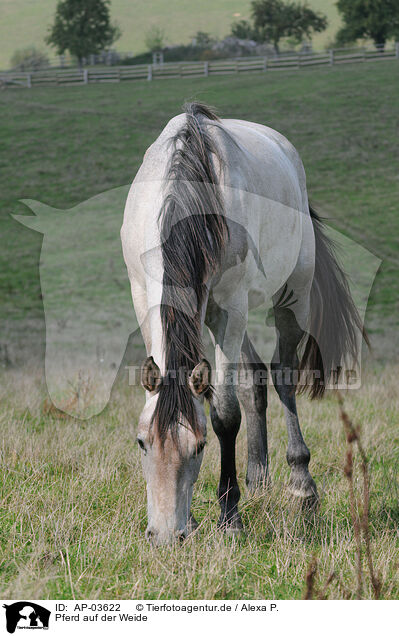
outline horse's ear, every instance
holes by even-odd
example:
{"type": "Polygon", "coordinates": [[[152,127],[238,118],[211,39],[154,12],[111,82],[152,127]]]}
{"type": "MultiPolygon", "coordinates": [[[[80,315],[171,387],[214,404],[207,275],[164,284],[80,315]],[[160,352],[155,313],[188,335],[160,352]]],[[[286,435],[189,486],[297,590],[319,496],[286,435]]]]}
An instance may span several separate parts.
{"type": "Polygon", "coordinates": [[[56,220],[58,210],[44,204],[39,201],[28,199],[22,199],[18,201],[28,207],[36,216],[29,216],[14,214],[10,215],[18,222],[30,229],[40,232],[44,234],[50,230],[54,217],[56,220]]]}
{"type": "Polygon", "coordinates": [[[210,387],[211,377],[211,366],[207,360],[203,359],[201,362],[196,365],[189,377],[189,385],[192,392],[195,397],[199,397],[205,394],[210,387]]]}
{"type": "Polygon", "coordinates": [[[155,392],[159,389],[161,382],[161,374],[160,370],[158,366],[155,362],[152,356],[149,356],[144,362],[141,369],[141,383],[144,389],[150,392],[155,392]]]}

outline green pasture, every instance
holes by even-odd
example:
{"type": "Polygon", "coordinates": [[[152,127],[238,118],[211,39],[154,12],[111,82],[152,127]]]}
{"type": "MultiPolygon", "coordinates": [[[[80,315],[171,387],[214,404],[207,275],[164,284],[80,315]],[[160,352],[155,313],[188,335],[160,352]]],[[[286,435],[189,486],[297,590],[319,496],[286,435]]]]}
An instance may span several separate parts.
{"type": "MultiPolygon", "coordinates": [[[[199,30],[204,31],[221,38],[229,34],[232,21],[240,19],[248,19],[250,15],[250,0],[219,0],[215,3],[210,0],[200,0],[196,2],[188,0],[156,0],[146,3],[141,0],[111,0],[111,17],[118,22],[122,30],[122,37],[115,45],[117,50],[137,54],[146,50],[145,35],[152,26],[157,26],[164,30],[168,45],[190,42],[194,34],[199,30]],[[237,12],[240,16],[234,17],[237,12]]],[[[9,67],[10,59],[15,50],[30,45],[34,45],[54,55],[54,50],[49,49],[44,42],[48,27],[52,23],[57,0],[42,0],[36,3],[29,0],[0,0],[0,69],[9,67]]],[[[313,8],[323,12],[329,17],[329,25],[326,31],[314,36],[314,47],[318,49],[324,48],[334,37],[340,23],[339,15],[333,0],[310,0],[309,5],[313,8]]]]}
{"type": "Polygon", "coordinates": [[[43,352],[43,311],[38,272],[42,235],[21,226],[10,217],[11,212],[28,213],[27,208],[16,202],[20,199],[35,199],[55,208],[69,209],[100,193],[131,182],[146,150],[170,118],[179,113],[185,99],[199,99],[216,106],[221,116],[251,120],[271,126],[288,137],[301,154],[306,170],[310,200],[322,216],[327,217],[330,225],[383,260],[372,290],[366,324],[375,338],[375,355],[381,359],[395,351],[383,335],[389,332],[389,342],[393,339],[398,320],[397,233],[398,170],[397,117],[399,63],[389,62],[289,73],[272,73],[147,83],[142,81],[114,85],[1,91],[0,110],[3,126],[1,159],[0,220],[4,247],[0,255],[0,294],[4,332],[12,361],[19,358],[22,350],[43,352]]]}
{"type": "MultiPolygon", "coordinates": [[[[386,62],[308,71],[76,87],[4,90],[0,92],[0,169],[0,303],[1,307],[0,376],[0,593],[3,598],[301,598],[306,571],[314,554],[319,561],[316,585],[321,593],[327,577],[334,571],[336,576],[324,594],[329,598],[354,597],[356,586],[355,538],[349,512],[348,487],[343,471],[346,447],[335,396],[313,404],[303,397],[298,401],[304,435],[312,453],[311,471],[322,494],[318,513],[301,512],[287,495],[286,435],[280,406],[271,388],[269,414],[271,491],[249,496],[245,488],[245,422],[238,441],[238,470],[246,535],[235,542],[215,531],[218,514],[216,499],[218,448],[211,427],[203,466],[195,493],[194,512],[201,524],[198,532],[184,544],[156,551],[145,543],[145,490],[135,440],[136,421],[144,398],[142,391],[119,382],[104,413],[85,422],[64,416],[50,407],[43,378],[44,318],[38,267],[43,236],[15,222],[9,213],[31,214],[18,200],[30,198],[67,211],[99,193],[131,183],[146,149],[186,99],[199,99],[217,107],[221,116],[252,120],[274,127],[288,137],[300,152],[307,174],[310,199],[330,225],[383,260],[372,289],[366,321],[374,347],[359,391],[349,391],[344,401],[355,425],[360,424],[371,472],[370,540],[374,563],[381,579],[383,598],[398,598],[398,525],[399,521],[397,365],[394,358],[398,317],[398,133],[399,63],[386,62]]],[[[356,461],[354,488],[360,498],[362,482],[360,468],[356,461]]],[[[362,596],[372,597],[370,580],[365,567],[362,596]]]]}

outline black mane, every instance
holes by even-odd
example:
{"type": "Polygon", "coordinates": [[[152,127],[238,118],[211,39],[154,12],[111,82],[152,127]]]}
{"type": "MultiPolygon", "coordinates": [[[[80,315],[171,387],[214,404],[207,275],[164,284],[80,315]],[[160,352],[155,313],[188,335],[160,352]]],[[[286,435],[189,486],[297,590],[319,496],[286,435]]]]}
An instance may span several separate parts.
{"type": "Polygon", "coordinates": [[[228,235],[222,197],[220,193],[214,157],[221,168],[222,159],[209,130],[209,120],[218,121],[217,116],[207,107],[198,103],[185,104],[186,122],[173,139],[174,150],[168,168],[166,178],[170,183],[159,217],[164,274],[161,308],[161,320],[164,340],[166,373],[163,377],[153,418],[156,432],[163,443],[169,430],[177,442],[177,425],[183,416],[188,422],[194,433],[198,435],[198,422],[191,392],[187,382],[187,375],[203,357],[201,337],[201,311],[206,291],[206,282],[219,263],[228,235]]]}

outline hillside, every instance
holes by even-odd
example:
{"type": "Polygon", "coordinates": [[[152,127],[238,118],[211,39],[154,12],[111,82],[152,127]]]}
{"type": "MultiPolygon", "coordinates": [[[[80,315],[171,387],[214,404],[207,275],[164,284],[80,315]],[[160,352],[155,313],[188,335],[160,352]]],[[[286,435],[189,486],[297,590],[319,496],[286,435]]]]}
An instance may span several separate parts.
{"type": "MultiPolygon", "coordinates": [[[[96,195],[107,196],[133,180],[144,153],[186,99],[197,99],[215,106],[223,117],[252,120],[279,130],[296,146],[303,160],[312,204],[337,230],[383,260],[371,292],[366,324],[374,350],[363,365],[361,390],[348,390],[344,397],[346,413],[359,428],[370,471],[369,544],[383,599],[399,599],[399,477],[399,418],[397,344],[399,306],[398,245],[397,104],[399,99],[398,64],[397,60],[298,71],[75,86],[0,90],[2,133],[0,189],[0,231],[4,246],[0,253],[0,299],[2,329],[0,343],[0,496],[0,595],[5,599],[85,599],[301,599],[305,590],[305,578],[314,554],[319,559],[313,589],[330,600],[357,597],[357,541],[349,509],[347,452],[338,405],[333,394],[312,402],[300,395],[298,405],[303,433],[312,455],[310,468],[322,498],[318,511],[304,510],[287,494],[286,432],[281,405],[271,386],[268,399],[270,478],[268,489],[251,496],[245,488],[246,456],[246,426],[244,420],[237,441],[237,472],[241,493],[240,505],[246,536],[231,539],[216,531],[219,508],[216,497],[220,457],[218,441],[209,423],[204,462],[195,488],[192,512],[201,524],[197,532],[183,543],[156,550],[145,541],[146,513],[145,486],[136,442],[137,420],[144,401],[144,390],[127,384],[125,361],[105,412],[84,422],[56,411],[49,402],[44,373],[45,323],[38,262],[52,268],[55,251],[40,252],[47,239],[16,222],[9,213],[29,214],[18,199],[32,199],[66,211],[96,195]]],[[[89,242],[82,251],[69,249],[66,241],[57,264],[67,263],[57,279],[57,299],[66,299],[57,333],[64,339],[69,325],[67,311],[72,307],[72,326],[92,329],[92,323],[78,323],[75,310],[86,308],[98,321],[109,315],[107,342],[114,337],[123,312],[113,294],[121,280],[114,260],[94,252],[89,242]],[[71,274],[82,257],[97,296],[70,291],[71,274]]],[[[109,246],[108,224],[110,208],[107,203],[90,236],[109,246]]],[[[71,400],[98,390],[91,376],[71,384],[71,400]]],[[[363,478],[357,452],[354,448],[353,490],[360,507],[363,478]]],[[[373,593],[364,553],[361,598],[371,598],[373,593]]],[[[121,224],[124,205],[114,208],[121,224]]],[[[256,323],[264,334],[265,315],[256,323]]],[[[89,225],[78,223],[84,238],[89,225]]],[[[357,270],[364,274],[363,264],[357,260],[357,270]]]]}
{"type": "MultiPolygon", "coordinates": [[[[136,54],[145,50],[144,38],[147,31],[154,24],[164,29],[169,44],[187,42],[197,30],[207,31],[220,38],[228,33],[230,25],[236,19],[233,14],[240,13],[240,18],[248,18],[250,13],[250,0],[220,0],[216,3],[211,0],[168,0],[154,0],[150,3],[146,3],[141,0],[112,0],[111,10],[113,19],[120,24],[123,34],[117,45],[117,50],[130,51],[136,54]]],[[[58,0],[0,0],[0,68],[8,68],[12,54],[16,49],[31,45],[46,49],[43,39],[54,13],[58,0]]],[[[314,37],[314,48],[323,48],[336,32],[340,20],[333,0],[310,0],[309,4],[316,9],[325,12],[329,18],[329,28],[323,33],[314,37]]]]}
{"type": "Polygon", "coordinates": [[[3,165],[0,193],[0,234],[6,238],[6,247],[0,255],[0,302],[10,357],[15,361],[23,357],[22,349],[40,348],[43,338],[43,310],[37,266],[42,236],[23,228],[12,219],[10,212],[27,213],[25,206],[17,207],[17,200],[27,198],[41,201],[56,208],[69,209],[97,194],[131,183],[145,152],[169,119],[179,113],[184,100],[195,99],[214,105],[223,116],[265,123],[286,135],[299,151],[305,165],[310,196],[313,204],[334,228],[370,251],[383,261],[370,298],[367,326],[373,339],[374,355],[379,359],[396,354],[392,337],[397,327],[399,284],[397,273],[397,108],[399,85],[391,80],[397,72],[398,62],[392,61],[301,71],[148,82],[144,81],[83,86],[0,91],[0,115],[5,123],[3,135],[3,165]]]}

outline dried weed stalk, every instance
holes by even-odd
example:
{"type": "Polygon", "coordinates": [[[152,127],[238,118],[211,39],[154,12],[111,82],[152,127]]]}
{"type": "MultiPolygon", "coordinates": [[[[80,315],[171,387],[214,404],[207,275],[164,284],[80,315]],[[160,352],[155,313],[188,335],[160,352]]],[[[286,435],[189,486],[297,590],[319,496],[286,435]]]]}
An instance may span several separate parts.
{"type": "Polygon", "coordinates": [[[371,547],[369,521],[370,498],[368,461],[360,438],[360,427],[354,425],[344,408],[343,396],[337,391],[340,414],[346,437],[347,449],[343,470],[348,483],[348,490],[350,509],[350,513],[356,545],[356,593],[351,592],[343,583],[338,573],[332,572],[327,579],[321,590],[317,592],[315,583],[318,564],[317,559],[313,555],[306,574],[306,585],[303,598],[308,600],[314,598],[325,600],[330,583],[335,579],[345,598],[348,599],[354,596],[359,599],[363,598],[364,569],[363,564],[363,553],[365,553],[368,570],[373,591],[374,599],[380,599],[382,584],[379,576],[374,569],[371,547]],[[363,480],[362,501],[358,501],[355,494],[354,471],[354,452],[357,448],[360,459],[360,463],[363,480]]]}

